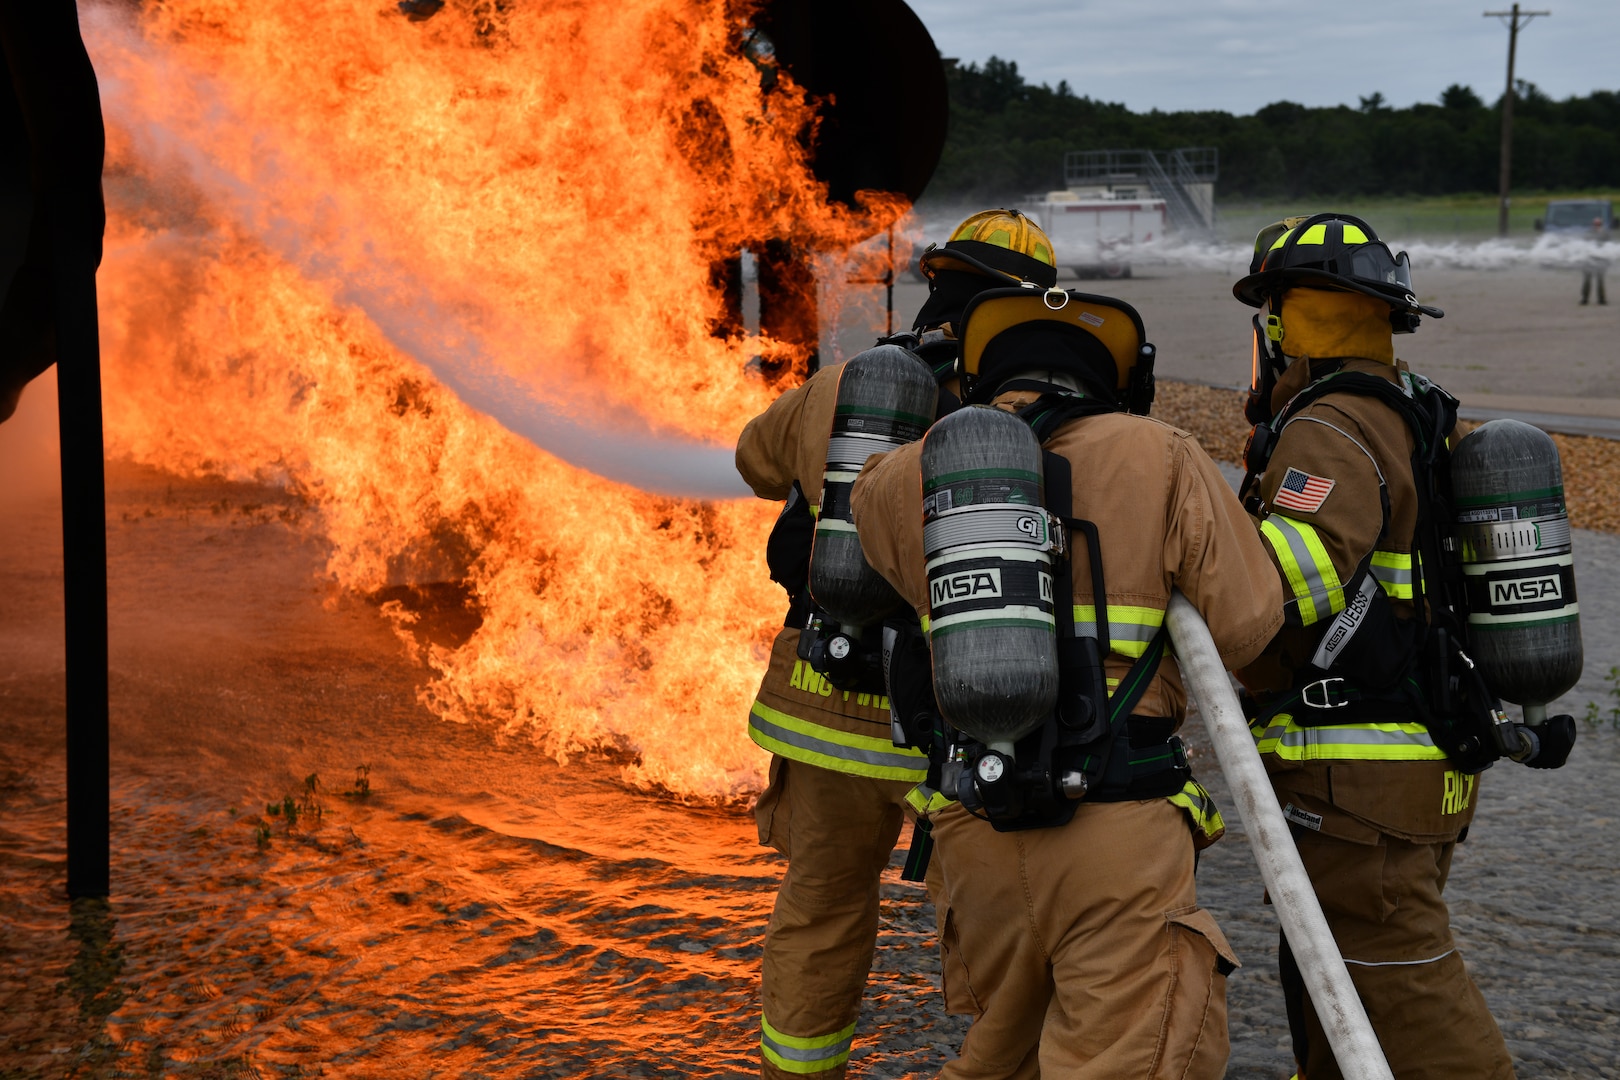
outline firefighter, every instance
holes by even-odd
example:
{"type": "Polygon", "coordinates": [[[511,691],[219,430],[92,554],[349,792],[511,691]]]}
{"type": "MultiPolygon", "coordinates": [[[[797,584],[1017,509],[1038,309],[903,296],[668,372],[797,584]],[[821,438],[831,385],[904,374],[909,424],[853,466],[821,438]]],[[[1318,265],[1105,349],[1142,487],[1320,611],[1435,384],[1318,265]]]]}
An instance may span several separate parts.
{"type": "MultiPolygon", "coordinates": [[[[1511,1077],[1514,1071],[1501,1034],[1456,947],[1443,894],[1453,854],[1477,808],[1479,777],[1453,763],[1431,733],[1409,688],[1424,677],[1425,620],[1445,614],[1438,586],[1439,545],[1427,545],[1424,525],[1433,461],[1454,421],[1456,401],[1396,361],[1392,333],[1415,330],[1421,317],[1444,314],[1415,300],[1405,252],[1395,257],[1367,223],[1343,213],[1280,222],[1260,232],[1250,274],[1235,283],[1234,295],[1263,312],[1257,317],[1248,478],[1242,491],[1286,594],[1284,628],[1257,662],[1238,674],[1253,695],[1252,726],[1277,795],[1339,947],[1394,1074],[1404,1080],[1511,1077]]],[[[1341,1076],[1284,937],[1280,963],[1299,1080],[1333,1080],[1341,1076]]]]}
{"type": "MultiPolygon", "coordinates": [[[[1044,808],[1000,821],[989,808],[952,800],[983,792],[961,777],[1010,775],[981,767],[992,752],[963,735],[931,755],[935,793],[927,804],[941,889],[941,951],[947,1009],[974,1018],[959,1055],[940,1074],[947,1080],[1081,1076],[1220,1077],[1226,1063],[1225,978],[1237,961],[1214,919],[1196,903],[1194,855],[1223,832],[1220,814],[1191,775],[1175,732],[1187,701],[1174,658],[1165,651],[1164,614],[1173,588],[1183,591],[1206,619],[1228,667],[1251,662],[1281,624],[1277,579],[1227,482],[1193,437],[1144,416],[1151,401],[1151,356],[1137,312],[1119,300],[1070,292],[1017,289],[980,293],[964,312],[960,365],[964,402],[1018,415],[1045,449],[1045,493],[1053,513],[1071,520],[1068,569],[1041,591],[1066,643],[1090,643],[1094,708],[1115,710],[1098,741],[1109,762],[1081,800],[1033,789],[1024,805],[1044,808]]],[[[931,603],[930,577],[941,560],[925,556],[923,473],[934,434],[986,416],[971,407],[936,424],[924,439],[869,461],[853,489],[855,520],[868,562],[894,585],[927,627],[946,605],[931,603]]],[[[1060,719],[1051,715],[1013,748],[1019,766],[1052,773],[1042,739],[1060,719]]],[[[931,687],[955,685],[934,633],[931,687]]],[[[976,630],[1013,622],[976,600],[976,630]]],[[[1012,586],[1010,564],[989,575],[991,597],[1012,586]]],[[[901,698],[906,679],[891,669],[891,691],[904,714],[918,707],[901,698]]],[[[954,475],[997,488],[1003,481],[971,468],[954,475]]],[[[1021,677],[1003,688],[1012,697],[1027,690],[1021,677]]],[[[963,440],[963,463],[975,461],[974,443],[963,440]]],[[[1008,653],[1003,675],[1021,658],[1008,653]]]]}
{"type": "MultiPolygon", "coordinates": [[[[926,776],[926,758],[891,743],[889,704],[882,694],[839,690],[798,655],[801,632],[813,610],[807,586],[809,554],[838,385],[838,368],[817,370],[803,385],[784,394],[745,427],[737,446],[736,467],[758,497],[787,501],[766,548],[772,578],[787,590],[790,605],[750,715],[749,737],[772,754],[768,784],[755,809],[760,841],[781,851],[789,861],[767,929],[762,967],[762,1076],[840,1080],[845,1075],[864,986],[875,951],[881,877],[899,836],[908,792],[926,776]]],[[[930,246],[920,260],[931,290],[911,333],[892,340],[917,350],[943,380],[952,378],[956,348],[954,324],[973,291],[1031,281],[1048,288],[1057,280],[1051,245],[1040,229],[1016,211],[988,210],[965,219],[942,247],[930,246]]],[[[942,408],[955,397],[942,391],[942,408]]]]}

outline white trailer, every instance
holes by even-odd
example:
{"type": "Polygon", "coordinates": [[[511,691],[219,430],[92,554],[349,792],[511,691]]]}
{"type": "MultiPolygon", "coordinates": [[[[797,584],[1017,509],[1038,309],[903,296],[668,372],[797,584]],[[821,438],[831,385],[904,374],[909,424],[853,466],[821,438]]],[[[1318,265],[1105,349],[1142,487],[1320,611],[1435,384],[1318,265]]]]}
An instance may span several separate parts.
{"type": "Polygon", "coordinates": [[[1047,193],[1044,197],[1028,201],[1023,211],[1039,223],[1052,241],[1058,266],[1070,268],[1079,277],[1129,278],[1133,254],[1138,247],[1162,238],[1169,224],[1165,199],[1135,196],[1135,192],[1117,191],[1081,192],[1066,190],[1047,193]]]}

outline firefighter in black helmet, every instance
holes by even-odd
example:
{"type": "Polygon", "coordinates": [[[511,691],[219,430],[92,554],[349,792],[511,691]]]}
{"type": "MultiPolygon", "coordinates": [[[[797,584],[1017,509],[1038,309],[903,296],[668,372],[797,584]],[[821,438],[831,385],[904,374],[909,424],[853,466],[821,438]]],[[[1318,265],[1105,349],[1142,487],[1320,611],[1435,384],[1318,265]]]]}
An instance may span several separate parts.
{"type": "MultiPolygon", "coordinates": [[[[1455,945],[1442,895],[1453,854],[1478,806],[1477,765],[1452,760],[1421,689],[1440,623],[1451,616],[1440,587],[1442,561],[1431,512],[1456,400],[1396,360],[1393,337],[1444,313],[1417,300],[1405,252],[1394,255],[1365,221],[1341,213],[1280,221],[1259,234],[1251,272],[1233,286],[1236,298],[1256,308],[1254,377],[1246,412],[1253,423],[1243,495],[1280,576],[1286,598],[1284,626],[1259,659],[1238,675],[1253,694],[1252,727],[1283,812],[1394,1075],[1409,1078],[1511,1078],[1514,1072],[1503,1038],[1455,945]]],[[[1285,939],[1279,952],[1299,1078],[1331,1080],[1341,1075],[1285,939]]]]}

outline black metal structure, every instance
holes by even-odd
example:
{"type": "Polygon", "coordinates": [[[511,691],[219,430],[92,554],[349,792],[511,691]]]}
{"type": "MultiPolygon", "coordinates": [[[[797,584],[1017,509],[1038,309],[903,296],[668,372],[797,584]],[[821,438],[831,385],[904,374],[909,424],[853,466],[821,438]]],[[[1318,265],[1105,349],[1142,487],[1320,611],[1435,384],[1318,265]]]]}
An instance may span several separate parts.
{"type": "Polygon", "coordinates": [[[827,99],[813,148],[813,169],[818,178],[828,183],[830,198],[852,206],[857,190],[894,191],[915,202],[938,166],[946,135],[948,96],[945,71],[932,37],[914,12],[901,0],[767,0],[755,18],[755,26],[769,38],[777,61],[811,96],[827,99]]]}
{"type": "MultiPolygon", "coordinates": [[[[944,66],[925,26],[903,0],[766,0],[752,24],[769,45],[772,60],[812,97],[824,101],[813,138],[807,133],[814,175],[828,185],[830,199],[854,207],[857,191],[894,192],[913,202],[921,195],[939,162],[946,136],[949,98],[944,66]]],[[[806,255],[782,240],[771,239],[759,255],[760,327],[771,338],[804,344],[810,351],[809,371],[818,366],[819,319],[815,301],[815,284],[806,255]]]]}
{"type": "Polygon", "coordinates": [[[101,257],[105,218],[101,187],[104,135],[97,82],[81,37],[74,0],[0,0],[0,171],[0,419],[10,416],[26,382],[57,363],[60,418],[66,647],[68,894],[73,897],[105,897],[109,892],[108,689],[106,537],[101,394],[95,276],[101,257]]]}

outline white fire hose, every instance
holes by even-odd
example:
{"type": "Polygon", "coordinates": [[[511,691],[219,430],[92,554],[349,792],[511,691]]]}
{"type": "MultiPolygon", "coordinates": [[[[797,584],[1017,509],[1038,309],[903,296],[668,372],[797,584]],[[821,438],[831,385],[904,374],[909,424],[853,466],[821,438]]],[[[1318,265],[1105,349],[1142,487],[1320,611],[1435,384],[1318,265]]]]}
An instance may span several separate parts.
{"type": "Polygon", "coordinates": [[[1266,886],[1338,1064],[1346,1080],[1393,1080],[1392,1074],[1330,930],[1275,797],[1246,720],[1205,622],[1191,603],[1178,590],[1172,596],[1165,616],[1184,682],[1191,691],[1204,718],[1222,770],[1231,789],[1266,886]]]}

